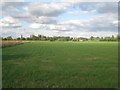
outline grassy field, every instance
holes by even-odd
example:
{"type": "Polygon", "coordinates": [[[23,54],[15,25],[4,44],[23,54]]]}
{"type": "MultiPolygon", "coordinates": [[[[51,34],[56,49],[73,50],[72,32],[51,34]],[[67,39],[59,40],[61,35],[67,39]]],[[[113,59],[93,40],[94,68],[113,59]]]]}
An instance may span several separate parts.
{"type": "Polygon", "coordinates": [[[9,87],[10,88],[59,88],[110,88],[117,88],[118,86],[118,67],[117,69],[118,63],[118,46],[117,42],[33,42],[31,43],[26,43],[19,45],[14,46],[5,48],[2,49],[3,55],[2,69],[3,75],[3,88],[9,87]]]}

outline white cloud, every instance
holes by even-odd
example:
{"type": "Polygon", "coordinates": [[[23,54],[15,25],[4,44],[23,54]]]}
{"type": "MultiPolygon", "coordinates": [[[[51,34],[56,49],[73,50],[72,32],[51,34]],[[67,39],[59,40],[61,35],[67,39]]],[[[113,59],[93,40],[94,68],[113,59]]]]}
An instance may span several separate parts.
{"type": "Polygon", "coordinates": [[[67,13],[69,14],[75,15],[86,14],[96,14],[96,10],[91,10],[93,11],[73,11],[67,13]]]}
{"type": "Polygon", "coordinates": [[[46,26],[46,24],[42,24],[34,23],[32,24],[28,27],[35,29],[45,28],[46,26]]]}
{"type": "Polygon", "coordinates": [[[68,26],[64,25],[49,25],[49,29],[51,30],[62,31],[69,31],[68,26]]]}
{"type": "Polygon", "coordinates": [[[24,2],[26,0],[1,0],[1,2],[24,2]]]}
{"type": "Polygon", "coordinates": [[[116,20],[112,22],[112,24],[117,25],[118,25],[118,20],[116,20]]]}
{"type": "Polygon", "coordinates": [[[0,27],[5,28],[16,28],[21,27],[21,24],[18,23],[18,20],[13,18],[9,16],[10,17],[7,17],[0,19],[0,27]]]}

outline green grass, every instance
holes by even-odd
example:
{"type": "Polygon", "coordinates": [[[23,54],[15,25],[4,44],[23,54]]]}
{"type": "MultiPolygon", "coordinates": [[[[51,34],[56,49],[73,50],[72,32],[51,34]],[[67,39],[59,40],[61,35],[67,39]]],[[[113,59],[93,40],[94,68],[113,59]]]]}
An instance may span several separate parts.
{"type": "Polygon", "coordinates": [[[117,57],[118,51],[118,43],[116,42],[35,42],[33,43],[27,43],[11,47],[5,48],[3,48],[3,60],[2,64],[3,68],[3,88],[9,87],[10,88],[59,88],[110,88],[117,88],[118,86],[118,71],[117,67],[118,61],[118,55],[117,57]]]}

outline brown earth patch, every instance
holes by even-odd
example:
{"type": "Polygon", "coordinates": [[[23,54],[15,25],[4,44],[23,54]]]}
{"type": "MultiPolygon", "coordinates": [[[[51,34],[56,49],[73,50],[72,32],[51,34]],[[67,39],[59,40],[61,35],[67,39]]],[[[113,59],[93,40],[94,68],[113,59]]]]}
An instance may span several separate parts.
{"type": "Polygon", "coordinates": [[[0,44],[5,45],[15,44],[19,43],[23,43],[34,42],[50,42],[48,41],[0,41],[0,44]]]}

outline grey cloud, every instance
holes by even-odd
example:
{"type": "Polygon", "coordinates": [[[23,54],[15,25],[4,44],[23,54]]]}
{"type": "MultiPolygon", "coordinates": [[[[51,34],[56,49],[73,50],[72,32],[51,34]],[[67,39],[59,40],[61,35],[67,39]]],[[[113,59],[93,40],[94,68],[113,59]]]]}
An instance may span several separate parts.
{"type": "Polygon", "coordinates": [[[5,9],[9,7],[19,7],[23,5],[23,2],[0,2],[0,4],[2,7],[2,9],[5,9]]]}
{"type": "Polygon", "coordinates": [[[0,8],[1,9],[0,13],[5,16],[10,16],[14,17],[15,15],[19,15],[23,13],[17,8],[20,7],[24,6],[24,3],[22,2],[0,2],[1,7],[0,8]]]}
{"type": "Polygon", "coordinates": [[[65,5],[63,4],[48,4],[42,3],[36,2],[38,3],[35,2],[33,3],[31,3],[25,7],[25,10],[31,14],[31,15],[38,16],[44,16],[53,17],[58,16],[64,13],[66,10],[67,9],[65,5]]]}
{"type": "Polygon", "coordinates": [[[113,14],[109,15],[111,14],[108,14],[104,16],[97,16],[85,21],[77,20],[70,20],[62,22],[61,23],[61,24],[66,25],[68,30],[77,31],[79,31],[84,32],[82,31],[91,32],[95,32],[104,31],[108,31],[117,32],[118,28],[117,21],[117,16],[116,16],[113,14]]]}
{"type": "Polygon", "coordinates": [[[100,13],[118,13],[118,4],[116,3],[112,3],[106,2],[108,3],[104,3],[103,6],[99,7],[97,8],[99,8],[98,11],[100,13]]]}
{"type": "Polygon", "coordinates": [[[98,13],[102,13],[100,14],[104,13],[102,14],[106,13],[104,14],[109,13],[118,13],[118,3],[116,2],[105,2],[107,3],[103,2],[98,2],[100,3],[92,2],[78,2],[80,3],[75,3],[73,6],[73,8],[77,8],[78,10],[78,8],[82,10],[83,11],[89,11],[96,10],[97,12],[98,13]]]}
{"type": "Polygon", "coordinates": [[[29,23],[34,23],[47,24],[53,24],[57,23],[56,18],[55,17],[51,17],[41,16],[39,17],[25,14],[21,15],[14,16],[14,18],[16,18],[22,21],[25,21],[29,23]]]}

